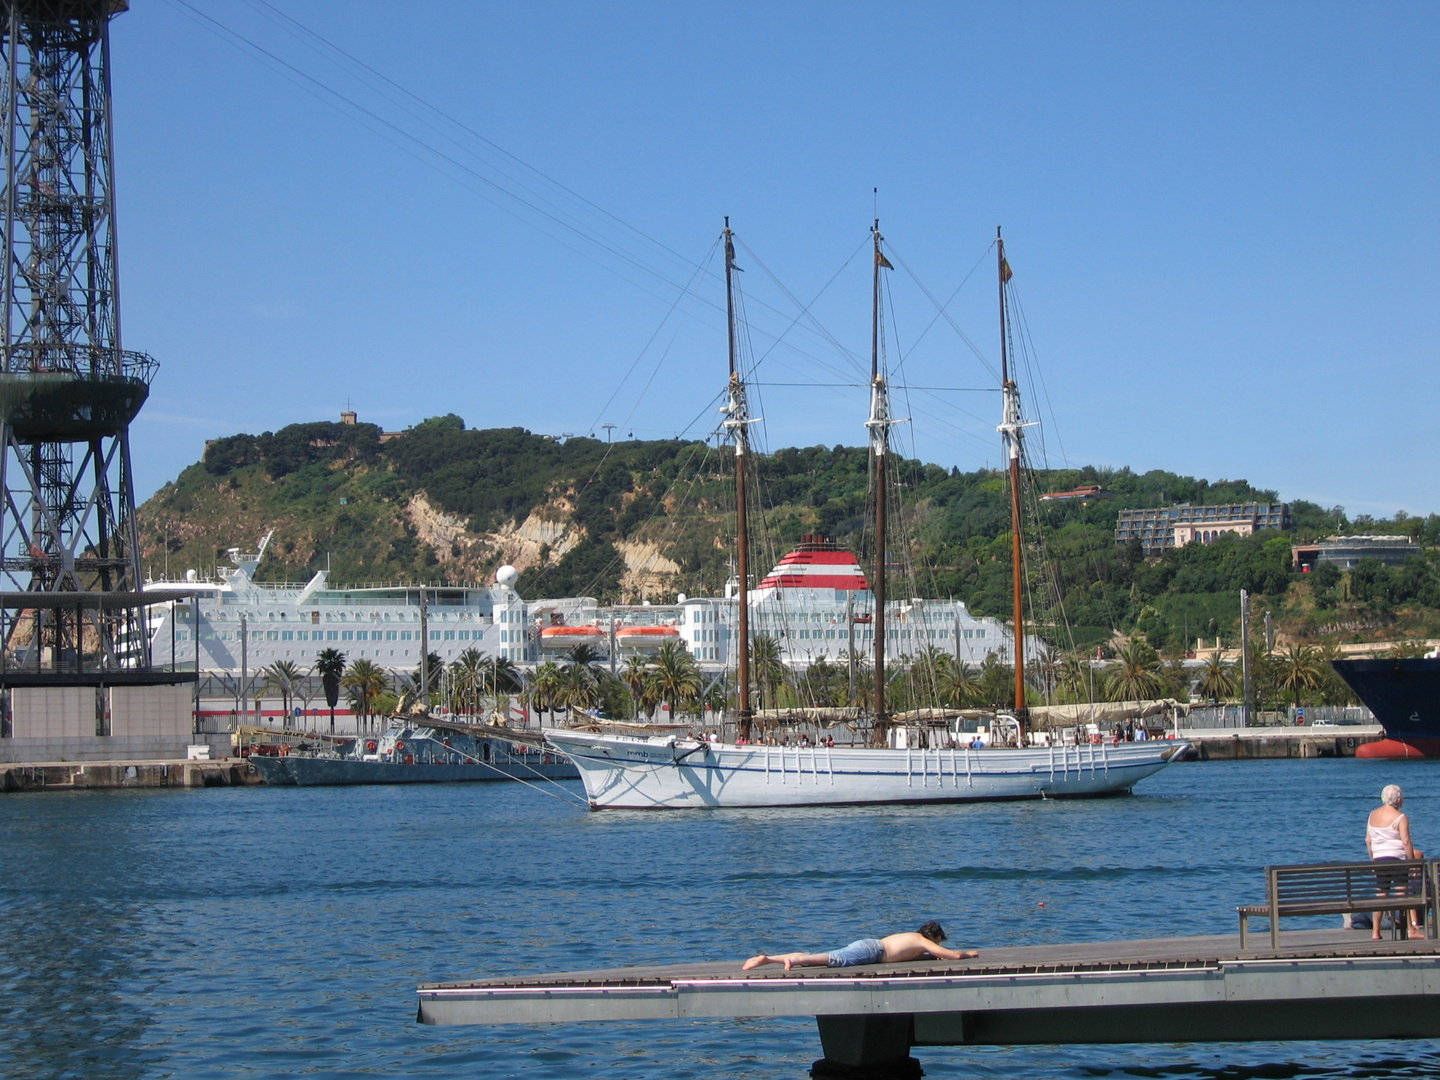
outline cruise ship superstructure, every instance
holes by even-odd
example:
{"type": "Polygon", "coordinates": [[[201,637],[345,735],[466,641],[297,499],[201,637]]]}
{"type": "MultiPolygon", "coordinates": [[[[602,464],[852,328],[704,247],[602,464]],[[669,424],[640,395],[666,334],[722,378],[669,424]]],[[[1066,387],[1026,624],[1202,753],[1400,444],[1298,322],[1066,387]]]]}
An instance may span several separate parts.
{"type": "MultiPolygon", "coordinates": [[[[269,536],[254,554],[230,549],[230,563],[206,581],[191,571],[183,581],[149,581],[148,591],[177,593],[174,602],[152,608],[152,649],[157,662],[194,665],[197,645],[202,672],[257,671],[283,660],[308,672],[322,649],[335,648],[350,661],[365,658],[384,668],[411,671],[421,663],[421,586],[410,583],[335,588],[322,570],[306,583],[265,583],[254,580],[269,536]]],[[[737,599],[733,581],[723,597],[678,597],[674,604],[602,605],[587,597],[524,601],[514,588],[518,572],[504,565],[489,586],[424,585],[428,650],[448,664],[469,649],[526,666],[560,658],[577,644],[590,645],[602,658],[652,654],[669,641],[681,641],[703,669],[720,669],[731,663],[737,599]]],[[[854,554],[822,538],[809,535],[749,592],[751,634],[773,637],[786,666],[804,668],[819,660],[842,662],[850,651],[866,656],[873,646],[873,594],[854,554]]],[[[1012,655],[1012,637],[998,620],[973,615],[955,600],[907,599],[886,604],[887,654],[904,659],[930,647],[975,665],[991,654],[1008,663],[1012,655]]],[[[1039,646],[1030,638],[1027,655],[1039,646]]]]}

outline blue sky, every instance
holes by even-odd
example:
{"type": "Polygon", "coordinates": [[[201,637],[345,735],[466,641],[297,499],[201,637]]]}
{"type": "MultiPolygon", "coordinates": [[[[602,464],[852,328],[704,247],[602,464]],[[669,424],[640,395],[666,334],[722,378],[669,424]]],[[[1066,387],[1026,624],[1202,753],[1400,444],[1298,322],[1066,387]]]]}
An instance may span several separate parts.
{"type": "MultiPolygon", "coordinates": [[[[473,426],[658,437],[711,431],[726,361],[715,241],[726,213],[738,235],[765,446],[862,443],[870,317],[867,233],[874,204],[898,264],[890,279],[888,359],[899,383],[987,389],[998,354],[992,240],[1001,224],[1034,354],[1026,408],[1042,420],[1044,460],[1236,478],[1356,513],[1440,512],[1440,59],[1440,6],[1432,4],[684,4],[300,3],[272,9],[262,0],[139,0],[112,24],[125,345],[157,357],[163,368],[132,434],[141,498],[200,455],[205,438],[336,416],[346,404],[390,430],[453,411],[473,426]],[[951,302],[941,319],[924,291],[951,302]],[[785,293],[814,304],[804,319],[785,293]]],[[[998,462],[994,392],[915,391],[897,402],[905,451],[966,470],[998,462]]]]}

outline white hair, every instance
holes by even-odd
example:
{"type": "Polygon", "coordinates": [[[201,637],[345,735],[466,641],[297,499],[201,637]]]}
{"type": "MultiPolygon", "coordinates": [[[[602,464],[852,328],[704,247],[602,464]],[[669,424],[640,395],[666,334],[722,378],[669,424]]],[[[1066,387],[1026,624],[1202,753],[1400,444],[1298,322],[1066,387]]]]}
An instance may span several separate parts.
{"type": "Polygon", "coordinates": [[[1403,802],[1403,792],[1399,785],[1391,784],[1383,788],[1381,794],[1382,803],[1388,806],[1397,807],[1403,802]]]}

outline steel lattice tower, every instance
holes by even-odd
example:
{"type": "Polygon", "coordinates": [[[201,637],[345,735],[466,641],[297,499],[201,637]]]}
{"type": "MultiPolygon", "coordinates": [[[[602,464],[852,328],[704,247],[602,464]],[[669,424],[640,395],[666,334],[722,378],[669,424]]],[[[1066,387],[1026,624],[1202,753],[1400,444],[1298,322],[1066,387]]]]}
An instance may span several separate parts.
{"type": "Polygon", "coordinates": [[[150,357],[122,349],[117,254],[108,21],[128,8],[128,0],[0,0],[0,137],[3,147],[0,205],[3,209],[0,347],[0,590],[4,591],[3,663],[56,673],[150,668],[144,627],[128,427],[146,399],[156,364],[150,357]]]}

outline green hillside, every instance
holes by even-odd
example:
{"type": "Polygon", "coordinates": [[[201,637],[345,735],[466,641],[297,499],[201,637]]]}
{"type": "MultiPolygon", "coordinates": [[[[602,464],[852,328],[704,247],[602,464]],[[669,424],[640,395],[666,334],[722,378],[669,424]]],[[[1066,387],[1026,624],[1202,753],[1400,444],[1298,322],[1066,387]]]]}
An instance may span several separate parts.
{"type": "MultiPolygon", "coordinates": [[[[519,588],[526,597],[589,595],[604,601],[672,600],[674,592],[716,594],[729,572],[734,510],[727,454],[706,442],[558,440],[516,428],[473,431],[454,415],[431,419],[386,442],[375,425],[320,422],[219,439],[139,512],[146,572],[177,577],[192,568],[206,576],[233,545],[251,549],[259,536],[275,531],[259,576],[267,580],[301,580],[328,566],[336,584],[390,581],[479,582],[507,561],[522,570],[519,588]]],[[[1296,531],[1187,546],[1153,561],[1113,542],[1116,515],[1121,508],[1281,498],[1241,480],[1211,482],[1169,473],[1085,468],[1037,474],[1038,492],[1099,483],[1113,498],[1030,504],[1042,541],[1027,560],[1034,574],[1057,583],[1039,591],[1041,624],[1069,623],[1077,645],[1090,646],[1138,629],[1159,649],[1177,648],[1188,638],[1234,636],[1240,588],[1256,594],[1289,636],[1351,640],[1440,636],[1440,567],[1433,551],[1395,570],[1364,564],[1352,573],[1291,571],[1290,544],[1339,532],[1400,532],[1440,545],[1440,517],[1348,521],[1342,509],[1292,502],[1296,531]]],[[[897,514],[889,560],[914,578],[891,590],[961,598],[978,614],[1005,616],[1009,610],[1010,540],[1005,477],[993,471],[962,472],[902,459],[897,465],[897,514]]],[[[868,454],[862,447],[783,449],[757,461],[755,484],[759,571],[809,532],[828,535],[870,559],[868,454]]]]}

